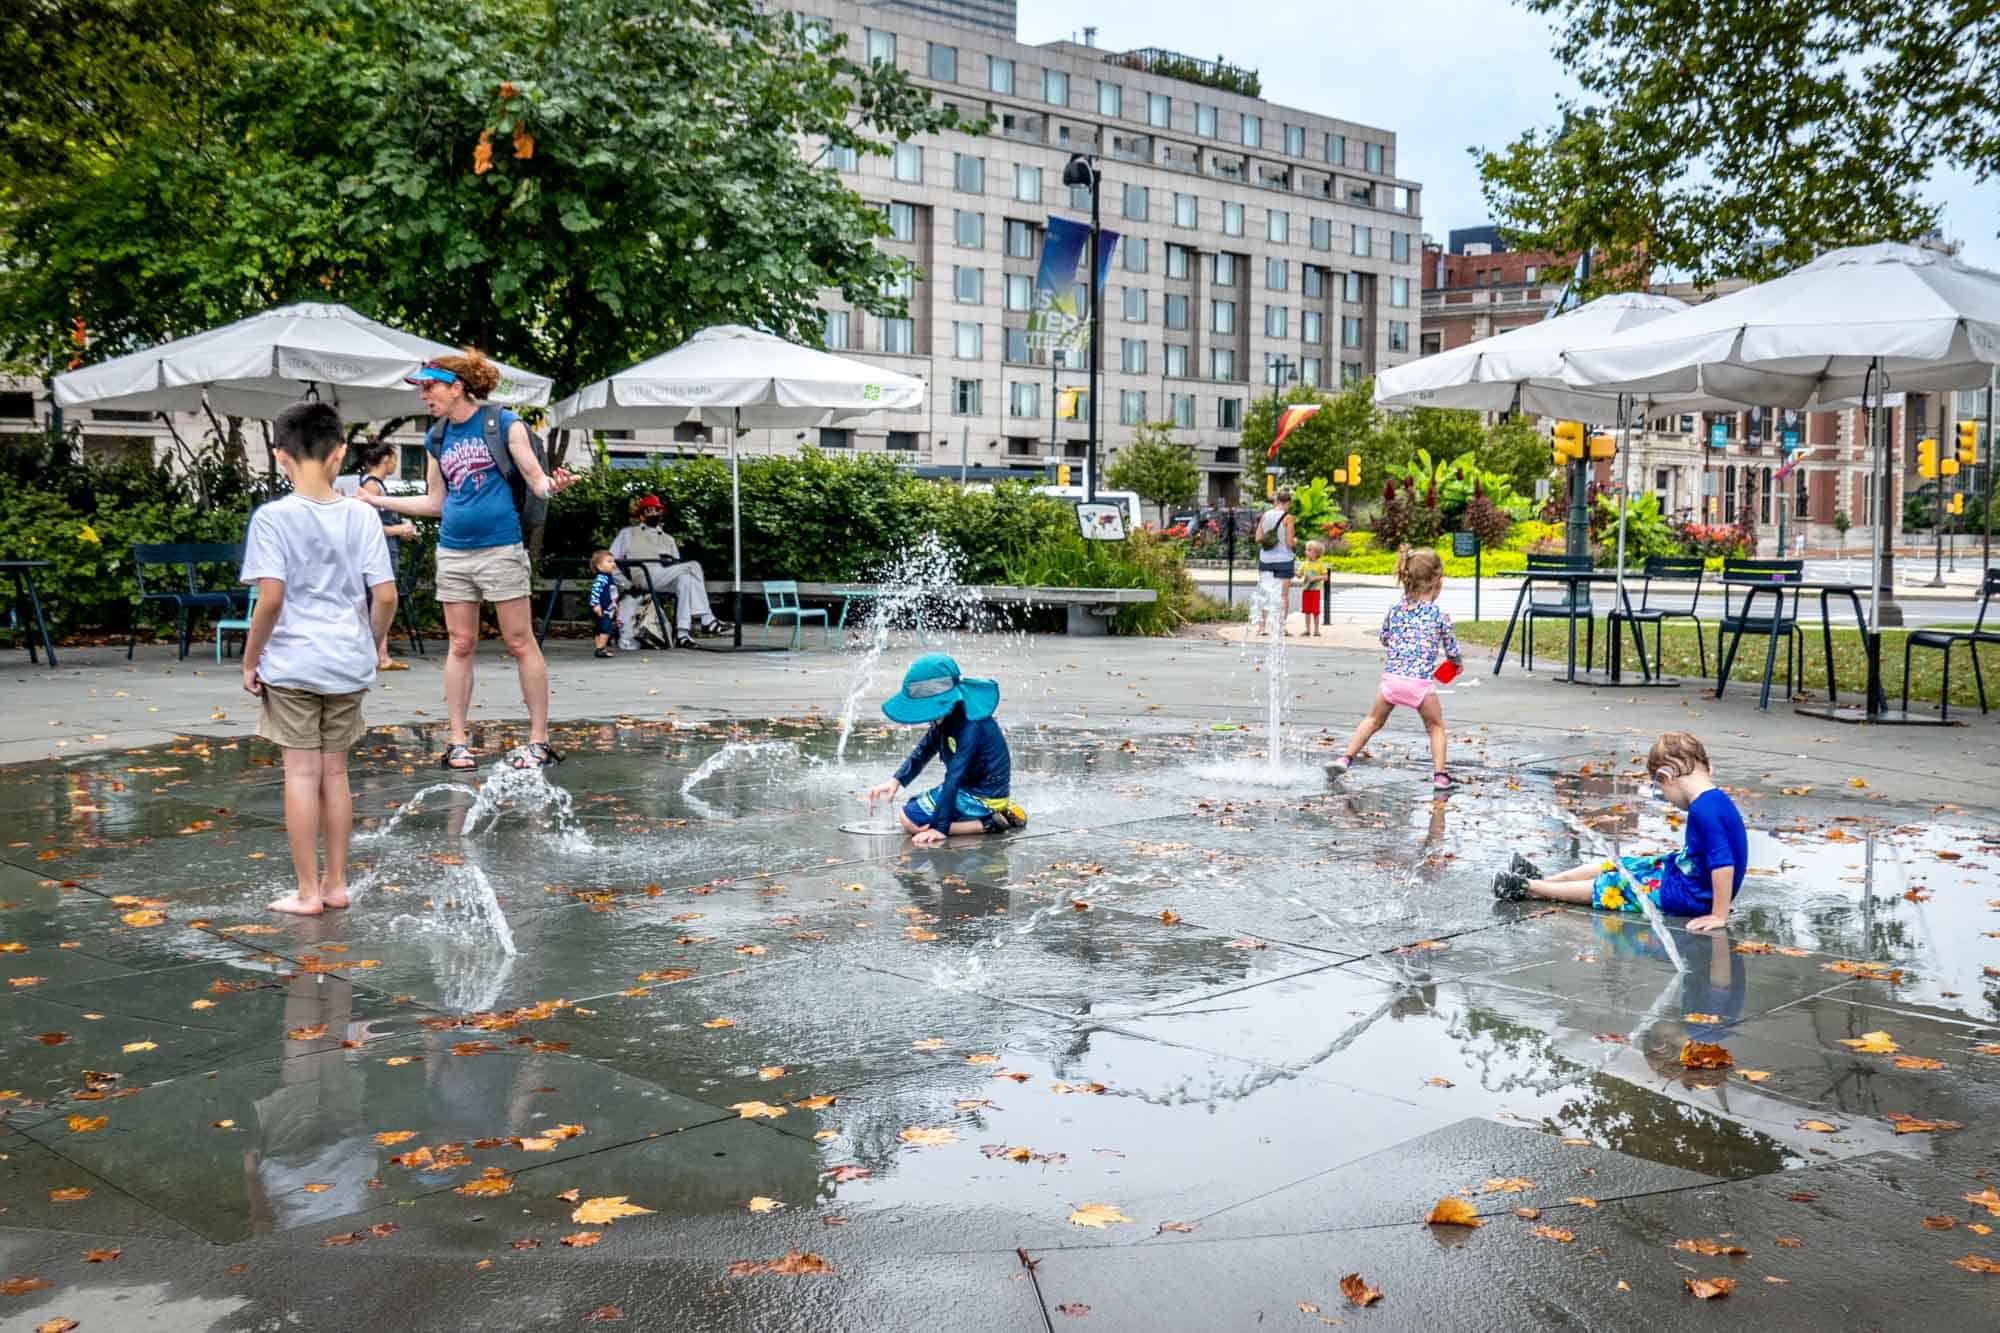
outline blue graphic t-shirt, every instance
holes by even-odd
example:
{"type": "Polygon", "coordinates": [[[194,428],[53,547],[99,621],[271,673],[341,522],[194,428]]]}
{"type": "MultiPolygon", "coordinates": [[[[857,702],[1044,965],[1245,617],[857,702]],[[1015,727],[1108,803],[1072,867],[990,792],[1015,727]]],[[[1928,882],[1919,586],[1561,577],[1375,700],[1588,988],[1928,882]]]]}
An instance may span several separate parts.
{"type": "Polygon", "coordinates": [[[1748,862],[1747,831],[1737,807],[1721,788],[1712,788],[1694,799],[1687,811],[1684,848],[1663,862],[1660,907],[1666,915],[1705,915],[1713,908],[1712,872],[1719,868],[1732,867],[1731,899],[1733,904],[1745,877],[1748,862]]]}
{"type": "Polygon", "coordinates": [[[463,422],[443,421],[443,437],[434,447],[427,437],[426,444],[438,462],[447,488],[438,545],[461,550],[521,544],[523,538],[510,487],[496,465],[485,440],[484,412],[498,411],[503,442],[518,418],[509,410],[484,407],[463,422]]]}

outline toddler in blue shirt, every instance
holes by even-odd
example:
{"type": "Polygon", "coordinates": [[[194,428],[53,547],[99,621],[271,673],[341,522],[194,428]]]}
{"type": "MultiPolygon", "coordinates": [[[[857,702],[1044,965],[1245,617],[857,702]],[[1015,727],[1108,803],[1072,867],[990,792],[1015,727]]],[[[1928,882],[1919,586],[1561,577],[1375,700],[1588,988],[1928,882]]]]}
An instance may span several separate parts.
{"type": "Polygon", "coordinates": [[[595,637],[595,657],[610,658],[615,654],[610,644],[618,629],[617,605],[619,592],[616,581],[616,562],[610,551],[601,549],[592,554],[591,567],[595,574],[589,594],[589,604],[593,614],[595,637]]]}
{"type": "Polygon", "coordinates": [[[999,686],[991,680],[963,677],[955,660],[945,654],[928,654],[916,660],[906,673],[901,690],[882,704],[885,715],[903,724],[928,724],[925,734],[892,778],[865,793],[870,803],[894,795],[899,787],[908,786],[933,758],[942,759],[945,769],[942,783],[908,800],[900,812],[900,824],[916,846],[938,846],[950,835],[1003,832],[1024,827],[1028,817],[1011,796],[1011,756],[1005,737],[993,714],[999,703],[999,686]]]}
{"type": "Polygon", "coordinates": [[[1686,813],[1684,846],[1676,853],[1626,857],[1589,864],[1547,878],[1519,854],[1493,881],[1493,895],[1508,902],[1537,897],[1613,911],[1642,912],[1633,895],[1636,884],[1665,916],[1687,916],[1690,930],[1709,931],[1722,928],[1748,868],[1747,829],[1733,800],[1714,783],[1709,757],[1702,743],[1690,733],[1675,731],[1662,734],[1649,751],[1647,769],[1664,797],[1686,813]]]}

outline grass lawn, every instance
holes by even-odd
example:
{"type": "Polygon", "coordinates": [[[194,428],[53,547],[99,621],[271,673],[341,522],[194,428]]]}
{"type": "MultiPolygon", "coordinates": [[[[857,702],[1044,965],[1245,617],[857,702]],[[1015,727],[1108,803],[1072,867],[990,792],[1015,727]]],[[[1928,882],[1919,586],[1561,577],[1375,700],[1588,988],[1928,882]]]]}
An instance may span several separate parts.
{"type": "MultiPolygon", "coordinates": [[[[1831,636],[1842,703],[1859,703],[1866,679],[1866,663],[1860,635],[1855,629],[1835,628],[1831,636]]],[[[1665,673],[1692,679],[1702,674],[1693,625],[1668,623],[1661,642],[1665,673]]],[[[1943,653],[1919,648],[1912,656],[1911,703],[1936,703],[1940,693],[1943,653]]],[[[1886,629],[1883,633],[1883,682],[1893,708],[1899,702],[1902,684],[1904,642],[1909,631],[1886,629]]],[[[1825,660],[1819,626],[1801,626],[1805,650],[1802,683],[1805,690],[1824,698],[1825,660]]],[[[1952,651],[1952,707],[1977,710],[1978,698],[1966,649],[1962,645],[1952,651]]],[[[1729,679],[1754,686],[1761,678],[1766,651],[1764,638],[1745,635],[1729,679]]],[[[1536,627],[1536,656],[1544,661],[1564,659],[1567,651],[1567,628],[1559,621],[1544,621],[1536,627]]],[[[1498,646],[1506,621],[1456,622],[1457,635],[1466,645],[1498,646]]],[[[1991,704],[2000,705],[2000,646],[1982,645],[1980,661],[1991,704]]],[[[1785,646],[1781,641],[1774,676],[1774,701],[1783,691],[1785,646]]],[[[1716,667],[1714,628],[1709,624],[1705,637],[1710,682],[1716,667]]],[[[1638,674],[1629,634],[1625,642],[1624,669],[1638,674]]],[[[1605,627],[1601,620],[1597,627],[1598,669],[1602,669],[1605,627]]],[[[1509,659],[1517,659],[1522,631],[1518,626],[1509,659]]],[[[1648,626],[1644,638],[1649,659],[1653,649],[1652,630],[1648,626]]],[[[1579,656],[1584,637],[1579,623],[1579,656]]]]}

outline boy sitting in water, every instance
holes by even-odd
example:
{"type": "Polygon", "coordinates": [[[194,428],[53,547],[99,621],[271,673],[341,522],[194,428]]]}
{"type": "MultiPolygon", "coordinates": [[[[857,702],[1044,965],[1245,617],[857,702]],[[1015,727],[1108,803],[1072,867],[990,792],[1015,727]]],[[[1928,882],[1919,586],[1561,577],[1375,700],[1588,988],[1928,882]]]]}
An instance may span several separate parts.
{"type": "Polygon", "coordinates": [[[1731,798],[1714,784],[1709,757],[1702,743],[1690,733],[1674,731],[1662,734],[1649,751],[1646,768],[1665,798],[1686,813],[1686,840],[1679,853],[1623,857],[1619,865],[1606,860],[1544,878],[1534,865],[1516,853],[1509,869],[1494,877],[1494,897],[1511,902],[1533,897],[1591,906],[1600,910],[1642,912],[1632,895],[1636,883],[1664,916],[1689,916],[1688,929],[1707,932],[1722,928],[1747,869],[1747,829],[1731,798]]]}
{"type": "Polygon", "coordinates": [[[891,720],[906,724],[930,724],[924,736],[890,780],[867,790],[869,802],[893,796],[899,787],[909,785],[933,757],[944,756],[944,781],[908,801],[899,815],[902,826],[917,846],[941,845],[949,835],[999,832],[1027,826],[1026,814],[1009,798],[1011,755],[1001,728],[992,716],[1000,697],[994,681],[963,677],[955,660],[945,654],[926,654],[908,668],[900,691],[884,702],[883,711],[891,720]]]}

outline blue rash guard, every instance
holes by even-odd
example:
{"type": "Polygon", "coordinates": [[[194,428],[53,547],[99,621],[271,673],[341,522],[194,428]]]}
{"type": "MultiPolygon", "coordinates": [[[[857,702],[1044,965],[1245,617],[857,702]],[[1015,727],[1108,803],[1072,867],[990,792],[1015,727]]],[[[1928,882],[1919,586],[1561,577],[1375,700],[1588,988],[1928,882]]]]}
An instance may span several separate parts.
{"type": "Polygon", "coordinates": [[[1741,890],[1748,864],[1747,831],[1738,809],[1725,791],[1717,787],[1704,792],[1687,808],[1684,848],[1664,861],[1659,907],[1666,915],[1705,915],[1713,909],[1713,871],[1727,867],[1732,869],[1732,903],[1741,890]]]}
{"type": "Polygon", "coordinates": [[[1011,756],[1003,731],[992,717],[968,721],[962,706],[955,706],[950,713],[932,724],[895,774],[897,785],[907,787],[934,757],[944,756],[946,769],[943,782],[928,794],[928,809],[923,811],[929,827],[947,834],[954,819],[990,818],[992,812],[984,804],[1010,796],[1011,756]],[[983,806],[977,814],[961,806],[964,797],[983,806]]]}

